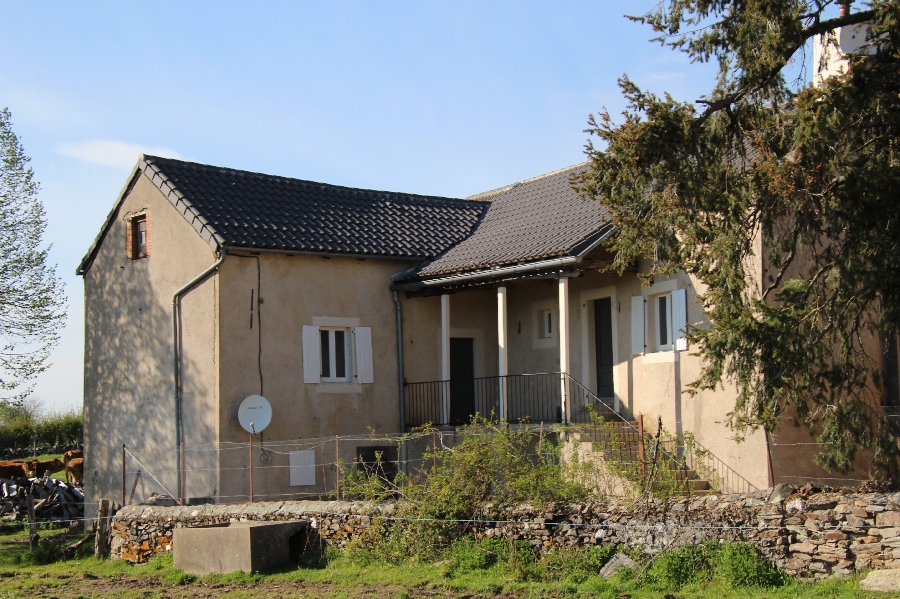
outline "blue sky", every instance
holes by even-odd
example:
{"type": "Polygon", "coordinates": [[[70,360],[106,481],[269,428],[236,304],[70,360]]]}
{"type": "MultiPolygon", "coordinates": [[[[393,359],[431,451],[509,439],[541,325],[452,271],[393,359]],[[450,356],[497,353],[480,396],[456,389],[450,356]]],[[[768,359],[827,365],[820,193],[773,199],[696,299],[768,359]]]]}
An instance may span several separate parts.
{"type": "Polygon", "coordinates": [[[648,41],[653,32],[622,17],[652,9],[657,0],[570,2],[404,2],[335,0],[327,2],[24,2],[3,4],[4,30],[0,40],[0,106],[10,107],[15,131],[31,157],[49,220],[46,236],[69,296],[69,318],[50,370],[40,377],[35,393],[50,407],[81,406],[83,323],[82,281],[73,274],[142,150],[195,161],[351,186],[462,197],[583,161],[586,117],[606,106],[617,112],[624,107],[615,80],[625,72],[644,87],[692,101],[708,90],[714,73],[708,65],[691,65],[681,56],[648,41]]]}

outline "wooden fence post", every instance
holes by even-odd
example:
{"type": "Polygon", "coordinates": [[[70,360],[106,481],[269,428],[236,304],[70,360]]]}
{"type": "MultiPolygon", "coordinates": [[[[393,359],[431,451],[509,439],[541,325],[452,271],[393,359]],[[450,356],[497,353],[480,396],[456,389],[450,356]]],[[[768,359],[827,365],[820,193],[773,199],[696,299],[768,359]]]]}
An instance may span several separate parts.
{"type": "Polygon", "coordinates": [[[141,471],[139,468],[136,473],[129,498],[128,504],[133,504],[133,500],[135,493],[137,485],[141,477],[141,471]]]}
{"type": "Polygon", "coordinates": [[[104,558],[108,556],[109,552],[109,537],[110,527],[109,514],[110,502],[106,498],[100,501],[97,524],[97,531],[95,539],[95,558],[104,558]]]}
{"type": "Polygon", "coordinates": [[[128,505],[126,503],[126,476],[127,478],[126,469],[126,446],[123,442],[122,447],[122,506],[128,505]]]}
{"type": "Polygon", "coordinates": [[[339,438],[336,434],[335,439],[335,448],[336,456],[335,461],[336,487],[336,499],[340,502],[340,478],[339,455],[339,438]]]}
{"type": "Polygon", "coordinates": [[[31,490],[29,490],[26,499],[27,516],[29,525],[29,545],[32,552],[36,549],[39,541],[39,536],[37,532],[37,527],[34,506],[34,497],[31,490]]]}
{"type": "Polygon", "coordinates": [[[645,480],[646,476],[645,448],[644,445],[644,433],[643,416],[641,413],[638,417],[638,430],[639,434],[638,443],[638,447],[640,463],[641,477],[641,481],[645,480]]]}
{"type": "Polygon", "coordinates": [[[544,432],[544,423],[545,422],[541,421],[540,426],[539,438],[538,449],[538,465],[540,465],[541,461],[542,444],[543,440],[544,432]]]}

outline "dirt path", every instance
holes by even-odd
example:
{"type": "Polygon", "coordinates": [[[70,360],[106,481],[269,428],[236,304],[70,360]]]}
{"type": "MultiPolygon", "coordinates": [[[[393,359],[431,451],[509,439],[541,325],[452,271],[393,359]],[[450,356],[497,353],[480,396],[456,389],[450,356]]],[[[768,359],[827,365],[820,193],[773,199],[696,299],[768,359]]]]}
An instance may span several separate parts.
{"type": "MultiPolygon", "coordinates": [[[[120,576],[103,578],[86,575],[75,577],[49,577],[40,579],[19,577],[5,579],[0,586],[0,599],[18,599],[28,597],[38,597],[43,599],[82,598],[172,598],[260,598],[283,599],[292,598],[317,599],[322,598],[361,599],[391,597],[445,599],[480,599],[483,595],[456,592],[443,589],[421,588],[403,588],[386,585],[350,586],[316,583],[213,584],[198,582],[182,585],[164,585],[160,579],[153,577],[134,577],[120,576]]],[[[491,596],[506,599],[512,599],[518,595],[505,593],[491,596]]]]}

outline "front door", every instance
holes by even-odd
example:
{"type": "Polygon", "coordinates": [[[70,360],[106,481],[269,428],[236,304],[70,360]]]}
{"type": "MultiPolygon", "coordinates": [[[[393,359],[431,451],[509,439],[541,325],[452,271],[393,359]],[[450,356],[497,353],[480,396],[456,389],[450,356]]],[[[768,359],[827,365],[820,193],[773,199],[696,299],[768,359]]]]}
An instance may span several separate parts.
{"type": "Polygon", "coordinates": [[[468,424],[475,411],[475,387],[474,338],[450,338],[450,423],[456,425],[468,424]]]}
{"type": "Polygon", "coordinates": [[[597,396],[601,398],[610,398],[615,396],[613,376],[613,358],[612,307],[610,298],[603,298],[594,301],[595,341],[597,396]]]}

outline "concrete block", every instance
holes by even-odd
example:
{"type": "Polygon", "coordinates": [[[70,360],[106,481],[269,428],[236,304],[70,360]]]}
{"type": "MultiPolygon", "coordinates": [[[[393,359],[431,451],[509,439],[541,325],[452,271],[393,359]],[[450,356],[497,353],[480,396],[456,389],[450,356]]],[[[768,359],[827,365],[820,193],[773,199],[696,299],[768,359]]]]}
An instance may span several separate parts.
{"type": "Polygon", "coordinates": [[[176,528],[173,532],[173,558],[175,567],[193,575],[224,574],[236,571],[259,572],[285,564],[290,559],[290,538],[307,527],[305,522],[233,522],[227,524],[188,528],[176,528]]]}

